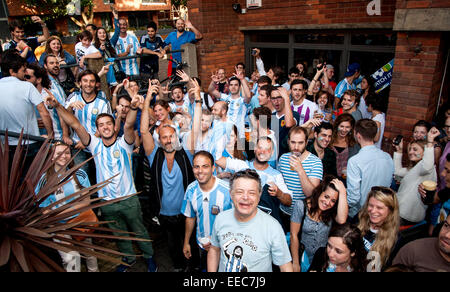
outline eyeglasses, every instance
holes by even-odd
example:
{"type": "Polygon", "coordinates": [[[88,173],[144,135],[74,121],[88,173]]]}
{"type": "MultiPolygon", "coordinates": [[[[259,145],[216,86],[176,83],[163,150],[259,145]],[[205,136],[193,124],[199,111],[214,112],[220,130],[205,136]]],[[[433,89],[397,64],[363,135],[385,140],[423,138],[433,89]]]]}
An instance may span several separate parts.
{"type": "Polygon", "coordinates": [[[284,98],[281,96],[277,96],[269,98],[272,100],[280,99],[284,98]]]}
{"type": "Polygon", "coordinates": [[[24,77],[27,81],[28,80],[32,78],[30,75],[24,75],[24,77]]]}
{"type": "Polygon", "coordinates": [[[375,186],[371,188],[371,191],[379,191],[385,194],[386,194],[390,195],[395,196],[395,192],[390,188],[385,187],[381,186],[375,186]]]}

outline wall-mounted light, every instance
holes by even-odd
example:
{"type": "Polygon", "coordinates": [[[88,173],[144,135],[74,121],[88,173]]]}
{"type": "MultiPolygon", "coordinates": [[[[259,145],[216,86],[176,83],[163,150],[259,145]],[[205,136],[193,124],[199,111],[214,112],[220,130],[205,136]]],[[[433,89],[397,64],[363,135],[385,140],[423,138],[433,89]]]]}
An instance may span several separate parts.
{"type": "Polygon", "coordinates": [[[232,3],[232,8],[236,13],[240,13],[242,12],[241,7],[242,6],[238,3],[234,3],[233,5],[232,3]]]}
{"type": "Polygon", "coordinates": [[[416,56],[423,51],[422,44],[423,43],[418,43],[413,49],[413,50],[415,54],[415,56],[416,56]]]}

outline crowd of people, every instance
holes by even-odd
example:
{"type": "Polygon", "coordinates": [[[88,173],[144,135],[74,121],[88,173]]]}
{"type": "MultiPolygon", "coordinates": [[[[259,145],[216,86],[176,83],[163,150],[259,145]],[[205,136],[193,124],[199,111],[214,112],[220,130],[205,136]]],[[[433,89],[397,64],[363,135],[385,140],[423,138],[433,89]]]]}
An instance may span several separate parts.
{"type": "MultiPolygon", "coordinates": [[[[184,44],[198,42],[204,36],[188,21],[176,20],[176,29],[165,40],[157,34],[157,24],[149,22],[147,34],[139,40],[128,32],[128,22],[113,9],[115,31],[110,39],[107,28],[91,26],[80,33],[74,56],[64,50],[60,38],[50,35],[44,22],[38,17],[32,19],[43,26],[43,35],[37,38],[26,38],[22,24],[15,22],[10,25],[12,40],[5,45],[1,60],[0,99],[0,129],[54,139],[54,166],[41,179],[35,193],[45,185],[47,177],[66,167],[74,154],[76,164],[93,157],[60,189],[40,206],[46,207],[83,188],[110,179],[111,183],[98,192],[98,197],[105,201],[125,199],[100,208],[96,215],[109,222],[110,229],[133,232],[142,238],[150,239],[149,226],[156,226],[166,238],[174,271],[198,270],[227,272],[314,271],[319,272],[450,271],[450,221],[449,212],[450,164],[450,108],[444,105],[440,119],[417,122],[409,137],[398,137],[393,144],[394,154],[382,150],[385,124],[384,101],[375,92],[374,78],[364,74],[359,64],[350,64],[341,81],[334,79],[333,64],[319,63],[310,77],[305,71],[306,64],[300,61],[286,73],[278,66],[266,68],[258,48],[253,50],[257,68],[246,78],[246,63],[236,64],[234,72],[228,75],[224,68],[218,68],[207,81],[188,75],[177,66],[182,61],[180,52],[173,53],[175,78],[164,86],[157,78],[159,59],[184,44]],[[98,72],[88,69],[86,63],[89,58],[103,58],[107,64],[98,72]],[[111,100],[100,88],[100,78],[105,74],[112,93],[111,100]],[[44,41],[45,53],[38,59],[32,51],[44,41]],[[426,234],[411,232],[426,227],[426,234]],[[128,197],[140,190],[145,195],[128,197]],[[141,58],[116,59],[136,55],[141,58]]],[[[137,261],[131,241],[117,240],[117,249],[126,256],[116,271],[126,271],[137,261]]],[[[158,271],[151,242],[139,240],[139,247],[150,271],[158,271]]],[[[80,271],[80,254],[60,252],[66,271],[80,271]]],[[[28,139],[28,166],[41,143],[28,139]]],[[[89,257],[88,271],[98,271],[97,259],[89,257]]],[[[9,137],[11,158],[19,140],[9,137]]]]}

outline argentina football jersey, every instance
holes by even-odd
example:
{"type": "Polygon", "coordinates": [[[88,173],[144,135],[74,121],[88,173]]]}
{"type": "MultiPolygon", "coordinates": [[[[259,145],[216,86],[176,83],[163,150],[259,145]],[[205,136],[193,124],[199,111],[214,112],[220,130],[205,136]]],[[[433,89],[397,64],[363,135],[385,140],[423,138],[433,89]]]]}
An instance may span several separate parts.
{"type": "Polygon", "coordinates": [[[110,184],[107,185],[98,192],[99,196],[100,197],[105,200],[111,200],[136,193],[132,171],[132,156],[134,144],[129,145],[125,140],[124,136],[118,138],[111,146],[105,146],[102,139],[98,138],[91,134],[91,141],[87,147],[88,149],[94,157],[96,167],[97,181],[100,182],[113,178],[110,184]]]}
{"type": "MultiPolygon", "coordinates": [[[[136,36],[128,34],[124,39],[120,37],[115,47],[117,54],[121,54],[126,52],[129,45],[132,46],[129,53],[129,56],[136,55],[137,49],[140,48],[140,44],[136,36]]],[[[139,75],[139,70],[138,66],[137,59],[133,58],[134,59],[129,59],[120,61],[121,65],[124,70],[126,75],[130,76],[135,75],[139,75]]]]}
{"type": "MultiPolygon", "coordinates": [[[[65,107],[65,103],[66,97],[65,93],[63,89],[55,79],[50,75],[49,76],[51,82],[51,86],[50,91],[61,105],[65,107]]],[[[54,136],[56,140],[61,140],[63,135],[63,132],[60,119],[56,109],[49,109],[47,108],[51,116],[53,127],[54,132],[54,136]]]]}
{"type": "Polygon", "coordinates": [[[197,242],[200,246],[199,238],[201,234],[204,237],[210,237],[212,232],[214,223],[216,218],[219,213],[232,208],[232,203],[229,191],[229,183],[217,178],[213,189],[209,192],[203,192],[200,187],[197,180],[189,185],[186,191],[181,210],[182,214],[189,218],[197,218],[197,242]]]}
{"type": "Polygon", "coordinates": [[[239,134],[240,139],[245,137],[245,121],[247,114],[247,105],[244,101],[244,97],[241,97],[234,99],[229,95],[225,97],[223,94],[221,100],[228,103],[228,110],[227,115],[228,121],[232,122],[237,127],[239,134]]]}
{"type": "MultiPolygon", "coordinates": [[[[92,101],[87,103],[82,96],[81,92],[77,91],[70,95],[69,100],[66,105],[67,109],[73,102],[80,101],[85,104],[84,108],[80,110],[74,108],[74,115],[80,122],[87,131],[88,133],[93,135],[96,133],[97,129],[95,122],[98,115],[102,113],[112,114],[112,113],[109,101],[101,97],[100,98],[100,94],[92,101]]],[[[78,134],[74,133],[73,139],[76,143],[80,141],[78,134]]]]}

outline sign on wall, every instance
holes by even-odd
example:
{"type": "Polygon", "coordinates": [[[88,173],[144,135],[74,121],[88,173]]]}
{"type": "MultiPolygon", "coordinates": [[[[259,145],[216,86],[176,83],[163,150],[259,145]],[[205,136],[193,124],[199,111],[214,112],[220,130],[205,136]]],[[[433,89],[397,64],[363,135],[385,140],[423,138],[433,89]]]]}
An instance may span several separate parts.
{"type": "Polygon", "coordinates": [[[247,9],[252,9],[261,8],[262,6],[262,0],[247,0],[247,9]]]}
{"type": "Polygon", "coordinates": [[[394,63],[394,59],[391,60],[391,61],[378,70],[373,74],[371,75],[375,80],[375,87],[376,93],[378,93],[383,90],[391,84],[393,71],[394,63]]]}
{"type": "Polygon", "coordinates": [[[372,0],[374,1],[370,1],[367,6],[367,10],[366,10],[368,15],[370,16],[377,15],[381,15],[381,0],[372,0]]]}

